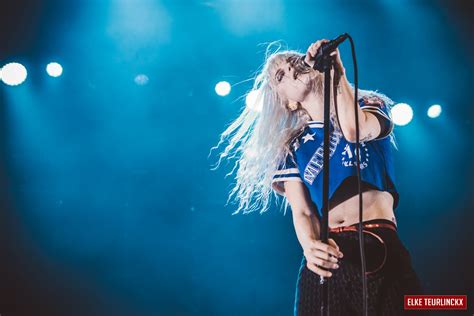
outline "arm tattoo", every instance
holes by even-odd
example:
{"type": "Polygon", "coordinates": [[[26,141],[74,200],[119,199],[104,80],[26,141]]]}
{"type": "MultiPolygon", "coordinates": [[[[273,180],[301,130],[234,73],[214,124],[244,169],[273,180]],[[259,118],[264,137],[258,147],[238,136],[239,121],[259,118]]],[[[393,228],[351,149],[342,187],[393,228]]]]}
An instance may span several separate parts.
{"type": "Polygon", "coordinates": [[[370,140],[372,138],[372,134],[369,132],[366,137],[365,137],[361,139],[360,138],[360,142],[364,142],[370,140]]]}

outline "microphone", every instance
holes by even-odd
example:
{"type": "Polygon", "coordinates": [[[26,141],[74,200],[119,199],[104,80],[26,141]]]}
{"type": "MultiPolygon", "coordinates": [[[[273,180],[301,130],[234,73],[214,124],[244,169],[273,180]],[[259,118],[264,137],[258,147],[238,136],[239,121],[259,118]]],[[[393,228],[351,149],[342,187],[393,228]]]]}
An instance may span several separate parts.
{"type": "MultiPolygon", "coordinates": [[[[312,58],[315,62],[312,68],[321,72],[325,71],[322,64],[324,59],[323,57],[327,56],[332,52],[343,42],[348,38],[348,34],[344,33],[336,38],[336,39],[331,40],[328,42],[322,44],[319,48],[317,54],[312,58]]],[[[306,66],[311,67],[311,66],[306,63],[303,57],[303,60],[306,66]]]]}

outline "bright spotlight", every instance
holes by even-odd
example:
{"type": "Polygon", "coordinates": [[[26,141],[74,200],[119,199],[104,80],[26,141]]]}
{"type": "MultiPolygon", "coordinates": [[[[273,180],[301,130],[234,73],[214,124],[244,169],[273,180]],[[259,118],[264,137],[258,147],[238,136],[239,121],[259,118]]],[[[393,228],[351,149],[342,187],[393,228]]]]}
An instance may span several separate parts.
{"type": "Polygon", "coordinates": [[[231,86],[228,82],[224,81],[220,81],[222,82],[217,83],[215,87],[215,92],[220,96],[225,96],[229,94],[231,90],[231,86]]]}
{"type": "Polygon", "coordinates": [[[261,98],[259,101],[259,91],[257,90],[253,90],[247,94],[246,99],[246,106],[252,110],[259,112],[261,112],[262,108],[262,102],[261,98]]]}
{"type": "Polygon", "coordinates": [[[22,65],[14,62],[15,63],[9,63],[2,67],[2,81],[6,84],[11,86],[15,86],[20,84],[24,82],[26,80],[27,76],[27,72],[26,68],[22,65]]]}
{"type": "Polygon", "coordinates": [[[147,75],[143,74],[140,74],[135,77],[134,82],[138,85],[142,86],[147,84],[149,81],[149,77],[147,75]]]}
{"type": "Polygon", "coordinates": [[[47,73],[52,77],[58,77],[62,75],[63,69],[61,65],[59,63],[55,62],[52,62],[48,64],[46,68],[47,73]]]}
{"type": "Polygon", "coordinates": [[[439,116],[441,114],[442,110],[441,106],[437,104],[430,106],[427,112],[427,115],[431,118],[435,118],[439,116]]]}
{"type": "Polygon", "coordinates": [[[413,111],[410,105],[409,105],[405,103],[399,103],[392,107],[391,111],[394,123],[397,125],[401,126],[406,125],[412,120],[413,116],[413,111]]]}

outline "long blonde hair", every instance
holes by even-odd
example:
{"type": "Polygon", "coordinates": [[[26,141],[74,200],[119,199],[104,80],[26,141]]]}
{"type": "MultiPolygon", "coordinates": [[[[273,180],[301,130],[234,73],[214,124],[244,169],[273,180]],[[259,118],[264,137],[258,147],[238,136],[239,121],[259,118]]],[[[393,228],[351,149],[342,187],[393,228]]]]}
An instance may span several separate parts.
{"type": "MultiPolygon", "coordinates": [[[[277,93],[275,86],[275,80],[270,74],[274,74],[279,61],[300,57],[304,54],[294,50],[281,50],[281,44],[277,41],[268,45],[265,54],[265,61],[260,71],[255,75],[253,87],[247,94],[254,92],[254,102],[261,105],[261,112],[244,105],[240,114],[223,132],[217,145],[210,150],[217,149],[227,138],[229,143],[219,155],[219,159],[214,170],[218,168],[222,159],[236,159],[233,169],[226,176],[232,175],[237,167],[236,182],[228,197],[226,205],[233,196],[239,207],[231,214],[236,214],[243,210],[243,215],[259,209],[261,215],[271,206],[272,180],[273,176],[279,165],[284,161],[287,154],[291,154],[290,144],[293,139],[303,131],[307,123],[312,118],[302,106],[292,112],[287,108],[288,100],[282,99],[277,93]]],[[[323,76],[317,75],[312,78],[312,91],[322,98],[323,82],[323,76]]],[[[388,107],[394,102],[384,95],[374,91],[358,89],[359,98],[368,95],[376,95],[382,98],[388,107]]],[[[333,103],[330,114],[332,124],[339,130],[333,103]]],[[[284,215],[288,207],[288,202],[285,197],[284,215]]],[[[278,204],[278,194],[272,192],[278,204]]],[[[394,143],[393,132],[390,136],[394,143]]]]}

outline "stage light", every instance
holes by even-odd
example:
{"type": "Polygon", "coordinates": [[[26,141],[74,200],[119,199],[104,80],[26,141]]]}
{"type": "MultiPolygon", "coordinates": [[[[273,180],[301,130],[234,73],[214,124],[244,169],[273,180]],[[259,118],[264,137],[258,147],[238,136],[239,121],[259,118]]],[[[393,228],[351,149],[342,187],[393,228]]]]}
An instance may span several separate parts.
{"type": "Polygon", "coordinates": [[[55,62],[51,62],[46,66],[46,70],[48,74],[52,77],[58,77],[62,75],[63,69],[61,65],[59,63],[55,62]]]}
{"type": "Polygon", "coordinates": [[[442,110],[441,106],[437,104],[430,106],[427,112],[427,115],[431,118],[435,118],[439,116],[441,114],[442,110]]]}
{"type": "Polygon", "coordinates": [[[397,125],[401,126],[406,125],[412,120],[413,116],[413,111],[410,105],[409,105],[405,103],[399,103],[394,106],[393,106],[391,110],[394,123],[397,125]]]}
{"type": "Polygon", "coordinates": [[[263,105],[261,100],[262,99],[258,100],[259,94],[258,95],[259,91],[257,90],[253,90],[247,94],[246,99],[246,106],[251,109],[258,112],[261,112],[262,108],[262,104],[263,105]]]}
{"type": "Polygon", "coordinates": [[[231,86],[228,82],[224,81],[220,81],[222,82],[217,83],[215,87],[215,92],[220,96],[225,96],[229,94],[231,90],[231,86]]]}
{"type": "Polygon", "coordinates": [[[140,74],[135,77],[134,82],[138,85],[142,86],[147,84],[149,81],[149,77],[147,75],[143,74],[140,74]]]}
{"type": "Polygon", "coordinates": [[[12,62],[14,63],[9,63],[2,67],[2,81],[6,84],[11,86],[15,86],[20,84],[24,82],[26,80],[27,76],[27,72],[26,68],[22,65],[18,63],[12,62]]]}

